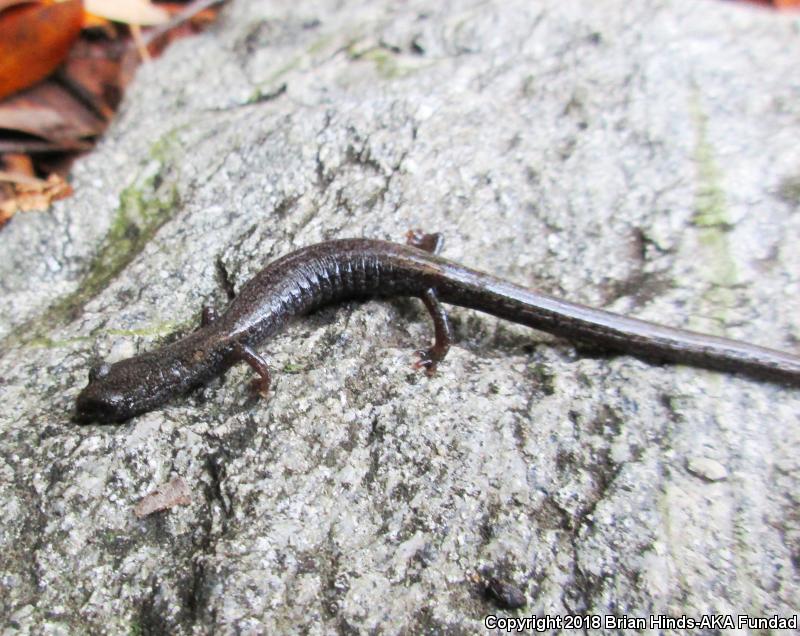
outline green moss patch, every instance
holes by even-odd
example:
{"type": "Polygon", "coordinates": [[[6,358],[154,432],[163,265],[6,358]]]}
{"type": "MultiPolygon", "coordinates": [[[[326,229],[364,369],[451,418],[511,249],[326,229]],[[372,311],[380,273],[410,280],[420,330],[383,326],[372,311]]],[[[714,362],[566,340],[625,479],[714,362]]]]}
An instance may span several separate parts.
{"type": "MultiPolygon", "coordinates": [[[[53,339],[50,334],[58,325],[66,323],[79,316],[87,302],[99,293],[131,263],[164,224],[174,216],[180,206],[177,186],[165,179],[169,157],[174,146],[172,135],[168,135],[151,146],[151,161],[132,182],[120,193],[118,206],[108,231],[98,246],[96,254],[90,263],[80,284],[74,292],[55,301],[41,316],[21,325],[6,340],[34,346],[55,347],[63,346],[83,338],[79,337],[66,340],[53,339]]],[[[162,324],[142,331],[154,330],[161,334],[162,324]]]]}
{"type": "Polygon", "coordinates": [[[716,154],[708,136],[708,116],[703,112],[697,90],[691,98],[690,108],[695,130],[694,156],[697,173],[695,196],[695,207],[691,222],[698,230],[701,249],[698,255],[704,264],[703,271],[709,284],[709,291],[704,295],[708,305],[713,308],[715,317],[723,322],[727,307],[731,306],[734,300],[731,288],[738,282],[735,262],[731,255],[727,234],[731,227],[721,173],[716,161],[716,154]]]}

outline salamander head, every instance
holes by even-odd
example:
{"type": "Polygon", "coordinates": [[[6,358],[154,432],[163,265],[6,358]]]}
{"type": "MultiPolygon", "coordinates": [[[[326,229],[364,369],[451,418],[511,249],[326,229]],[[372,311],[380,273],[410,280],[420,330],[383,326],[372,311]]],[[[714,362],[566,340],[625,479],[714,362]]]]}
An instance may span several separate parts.
{"type": "Polygon", "coordinates": [[[138,414],[153,409],[168,400],[174,392],[169,392],[163,369],[145,356],[140,356],[110,364],[104,363],[93,366],[89,372],[89,382],[77,397],[74,419],[80,423],[118,423],[123,422],[138,414]]]}
{"type": "Polygon", "coordinates": [[[176,397],[202,384],[223,371],[237,360],[231,356],[231,343],[209,327],[195,331],[182,339],[153,351],[148,352],[110,364],[104,363],[93,366],[89,372],[88,383],[77,397],[74,419],[80,423],[118,423],[159,407],[176,397]]]}

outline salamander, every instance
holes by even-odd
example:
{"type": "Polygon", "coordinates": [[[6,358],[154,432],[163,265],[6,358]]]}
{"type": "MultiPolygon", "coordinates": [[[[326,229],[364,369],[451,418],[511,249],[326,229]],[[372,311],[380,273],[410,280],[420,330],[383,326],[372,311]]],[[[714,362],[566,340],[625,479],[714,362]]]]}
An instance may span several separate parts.
{"type": "Polygon", "coordinates": [[[438,256],[442,243],[441,235],[410,231],[407,245],[372,239],[331,240],[299,249],[269,264],[244,285],[220,317],[206,307],[199,329],[168,345],[110,364],[92,366],[88,384],[77,397],[75,419],[80,422],[115,423],[157,408],[178,396],[204,384],[237,363],[246,361],[256,373],[254,385],[260,395],[266,396],[272,381],[267,363],[253,348],[278,331],[289,319],[329,304],[350,299],[408,296],[421,298],[434,322],[434,344],[418,353],[420,357],[415,366],[431,375],[447,353],[451,343],[451,330],[441,302],[470,308],[569,339],[575,339],[652,361],[687,364],[800,386],[800,356],[729,339],[665,326],[562,300],[469,268],[438,256]]]}

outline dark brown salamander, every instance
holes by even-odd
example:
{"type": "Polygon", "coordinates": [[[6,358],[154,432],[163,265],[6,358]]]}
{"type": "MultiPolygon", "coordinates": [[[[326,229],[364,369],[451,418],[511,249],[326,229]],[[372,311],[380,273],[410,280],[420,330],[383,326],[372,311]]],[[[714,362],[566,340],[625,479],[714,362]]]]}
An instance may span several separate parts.
{"type": "Polygon", "coordinates": [[[432,373],[450,348],[450,328],[440,301],[474,309],[564,337],[578,339],[646,359],[675,362],[745,374],[800,386],[800,357],[741,342],[663,326],[564,301],[459,265],[436,255],[441,245],[441,235],[409,233],[409,245],[366,239],[333,240],[302,248],[271,263],[245,285],[220,318],[205,309],[201,328],[173,344],[112,364],[93,367],[89,374],[89,382],[77,399],[76,420],[83,422],[120,422],[152,409],[212,379],[240,361],[248,362],[259,376],[255,383],[261,395],[266,395],[271,381],[267,364],[252,347],[280,329],[289,318],[338,301],[357,298],[405,296],[421,297],[434,320],[435,342],[431,348],[423,352],[417,365],[432,373]]]}

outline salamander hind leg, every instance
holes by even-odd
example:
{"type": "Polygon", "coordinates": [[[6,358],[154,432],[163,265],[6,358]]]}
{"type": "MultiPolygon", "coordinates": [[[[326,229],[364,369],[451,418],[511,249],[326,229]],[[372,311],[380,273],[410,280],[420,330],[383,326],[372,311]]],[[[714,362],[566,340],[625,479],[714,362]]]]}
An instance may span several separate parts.
{"type": "Polygon", "coordinates": [[[258,377],[253,379],[252,384],[253,388],[259,396],[266,398],[268,394],[271,383],[271,376],[268,365],[265,360],[261,356],[248,346],[239,343],[235,348],[233,354],[237,359],[247,363],[256,373],[258,377]]]}
{"type": "MultiPolygon", "coordinates": [[[[418,369],[423,367],[429,377],[435,373],[438,364],[447,354],[452,339],[450,327],[446,312],[439,302],[434,289],[428,289],[422,294],[421,298],[433,319],[435,332],[435,338],[433,346],[427,349],[416,351],[420,358],[413,366],[418,369]]],[[[440,253],[444,244],[444,236],[440,233],[426,233],[419,229],[408,231],[406,235],[407,244],[435,255],[440,253]]]]}
{"type": "Polygon", "coordinates": [[[438,255],[442,250],[444,243],[444,235],[440,233],[426,233],[419,229],[409,230],[406,234],[406,240],[407,244],[433,254],[438,255]]]}
{"type": "Polygon", "coordinates": [[[432,376],[435,372],[438,364],[446,355],[449,350],[452,339],[452,335],[446,312],[438,300],[434,289],[428,289],[421,297],[434,322],[435,336],[433,347],[415,352],[421,357],[413,366],[418,369],[425,368],[427,376],[432,376]]]}

